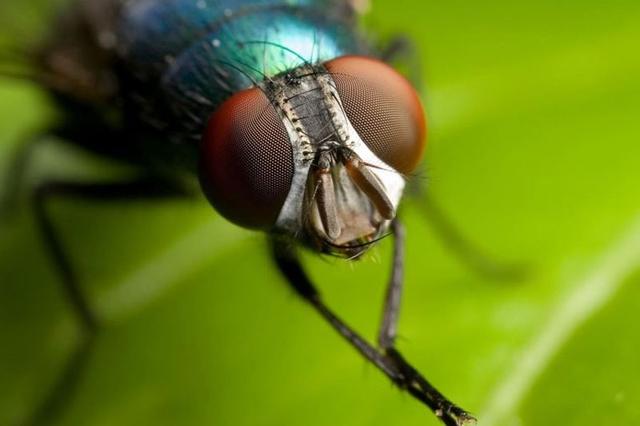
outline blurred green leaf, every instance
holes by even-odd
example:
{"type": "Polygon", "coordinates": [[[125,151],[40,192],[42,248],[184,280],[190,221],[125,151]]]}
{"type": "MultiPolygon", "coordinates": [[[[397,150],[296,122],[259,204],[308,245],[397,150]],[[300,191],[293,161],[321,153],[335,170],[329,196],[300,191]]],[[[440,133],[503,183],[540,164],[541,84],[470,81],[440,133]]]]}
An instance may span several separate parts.
{"type": "MultiPolygon", "coordinates": [[[[533,277],[524,283],[503,284],[480,277],[461,266],[424,221],[419,201],[409,199],[403,212],[408,230],[406,291],[400,326],[400,349],[447,395],[479,416],[483,426],[558,424],[638,424],[638,330],[632,319],[639,302],[637,269],[640,262],[640,125],[640,58],[636,53],[640,37],[640,3],[624,0],[608,2],[433,2],[377,0],[367,24],[386,36],[402,31],[416,42],[425,63],[425,99],[430,125],[427,178],[433,195],[470,239],[498,258],[530,264],[533,277]]],[[[55,204],[56,219],[82,279],[106,325],[76,397],[62,421],[66,425],[284,425],[437,425],[432,415],[369,366],[288,290],[269,262],[263,237],[227,224],[201,200],[107,205],[68,201],[55,204]]],[[[76,342],[77,330],[58,290],[58,278],[40,246],[25,199],[13,223],[0,226],[0,425],[9,424],[25,415],[43,395],[76,342]]],[[[353,264],[308,255],[306,260],[329,301],[352,324],[372,340],[375,336],[388,269],[389,243],[385,242],[366,260],[353,264]]],[[[29,85],[6,79],[0,81],[0,165],[3,171],[21,139],[47,120],[49,113],[41,93],[29,85]]],[[[46,175],[103,176],[118,172],[80,152],[51,145],[38,158],[29,174],[31,181],[46,175]]]]}

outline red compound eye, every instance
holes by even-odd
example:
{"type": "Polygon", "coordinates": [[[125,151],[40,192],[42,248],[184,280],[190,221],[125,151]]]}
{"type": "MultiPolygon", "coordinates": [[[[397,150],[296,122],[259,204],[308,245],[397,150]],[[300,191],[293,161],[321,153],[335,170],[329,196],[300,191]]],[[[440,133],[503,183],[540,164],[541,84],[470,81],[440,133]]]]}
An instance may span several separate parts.
{"type": "Polygon", "coordinates": [[[288,194],[293,176],[294,170],[292,150],[287,132],[280,118],[262,91],[257,88],[252,88],[237,93],[223,103],[211,117],[204,135],[200,168],[200,181],[205,194],[213,206],[229,220],[239,225],[250,228],[268,228],[274,224],[288,194]]]}
{"type": "Polygon", "coordinates": [[[426,128],[423,110],[417,94],[408,81],[391,67],[375,59],[361,56],[344,56],[328,62],[324,65],[332,75],[348,118],[355,129],[372,152],[399,172],[406,173],[413,171],[421,159],[425,146],[426,128]]]}

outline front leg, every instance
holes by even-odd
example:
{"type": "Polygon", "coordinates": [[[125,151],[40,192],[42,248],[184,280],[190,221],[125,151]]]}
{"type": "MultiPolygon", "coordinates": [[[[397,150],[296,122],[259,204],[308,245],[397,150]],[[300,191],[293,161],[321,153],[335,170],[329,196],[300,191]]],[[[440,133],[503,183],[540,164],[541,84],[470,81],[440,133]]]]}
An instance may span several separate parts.
{"type": "Polygon", "coordinates": [[[403,285],[404,271],[404,245],[405,233],[404,228],[397,218],[392,222],[392,231],[394,235],[394,247],[391,274],[387,289],[378,343],[385,356],[393,360],[404,379],[397,384],[431,408],[434,413],[447,425],[462,425],[476,421],[473,417],[450,401],[434,387],[414,368],[409,364],[395,347],[395,343],[403,285]]]}
{"type": "Polygon", "coordinates": [[[341,335],[359,352],[370,362],[376,366],[395,382],[400,380],[400,373],[397,367],[388,359],[339,318],[323,301],[318,291],[305,272],[294,249],[285,242],[274,239],[271,242],[272,254],[277,267],[287,280],[288,284],[306,301],[341,335]]]}
{"type": "Polygon", "coordinates": [[[315,309],[318,313],[364,357],[381,371],[393,382],[429,407],[447,426],[460,426],[474,421],[473,417],[449,401],[426,381],[401,355],[393,346],[402,283],[403,237],[401,225],[395,220],[393,230],[396,235],[396,246],[392,278],[387,300],[383,324],[383,329],[380,334],[381,350],[375,348],[336,315],[323,301],[318,291],[305,272],[293,248],[286,243],[272,239],[272,251],[276,265],[295,291],[315,309]]]}

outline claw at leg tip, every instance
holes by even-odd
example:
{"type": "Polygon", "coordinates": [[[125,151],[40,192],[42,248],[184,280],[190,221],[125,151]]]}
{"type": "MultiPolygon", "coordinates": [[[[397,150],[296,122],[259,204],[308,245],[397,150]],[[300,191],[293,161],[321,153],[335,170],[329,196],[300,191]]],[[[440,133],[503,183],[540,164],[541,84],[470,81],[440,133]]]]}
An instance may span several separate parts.
{"type": "Polygon", "coordinates": [[[461,426],[466,426],[477,425],[477,419],[474,417],[466,413],[464,413],[464,414],[460,416],[458,423],[461,426]]]}

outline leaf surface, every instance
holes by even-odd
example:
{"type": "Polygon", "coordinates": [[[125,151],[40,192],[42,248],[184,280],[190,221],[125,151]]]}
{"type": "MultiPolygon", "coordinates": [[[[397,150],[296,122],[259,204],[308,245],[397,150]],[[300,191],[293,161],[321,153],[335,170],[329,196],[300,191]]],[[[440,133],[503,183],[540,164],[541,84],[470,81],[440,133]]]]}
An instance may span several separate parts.
{"type": "MultiPolygon", "coordinates": [[[[480,417],[480,426],[637,424],[640,420],[638,393],[638,331],[634,320],[639,301],[637,268],[640,263],[640,126],[640,55],[640,4],[629,0],[571,3],[457,2],[377,1],[367,19],[368,28],[381,33],[383,40],[400,31],[415,41],[424,63],[425,101],[430,127],[427,168],[421,172],[433,196],[469,239],[499,259],[526,263],[532,274],[522,283],[502,283],[476,275],[458,261],[424,220],[420,200],[407,200],[402,213],[408,229],[406,288],[400,324],[400,348],[441,391],[480,417]]],[[[63,200],[54,204],[56,221],[82,280],[105,325],[77,394],[60,423],[66,425],[377,425],[438,425],[423,407],[399,391],[353,351],[287,288],[269,261],[263,236],[228,225],[202,199],[110,204],[63,200]]],[[[23,417],[41,398],[77,342],[77,328],[59,289],[58,278],[36,235],[25,193],[13,223],[0,225],[0,425],[9,424],[23,417]]],[[[364,260],[353,264],[308,255],[304,258],[330,304],[369,339],[375,338],[388,269],[389,241],[364,260]]],[[[5,170],[21,139],[46,122],[51,110],[37,88],[6,79],[0,81],[0,172],[5,170]]],[[[38,155],[28,174],[31,183],[45,176],[109,177],[119,169],[71,149],[50,144],[38,155]]]]}

